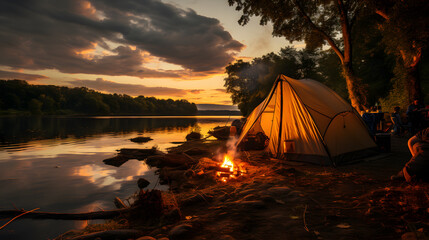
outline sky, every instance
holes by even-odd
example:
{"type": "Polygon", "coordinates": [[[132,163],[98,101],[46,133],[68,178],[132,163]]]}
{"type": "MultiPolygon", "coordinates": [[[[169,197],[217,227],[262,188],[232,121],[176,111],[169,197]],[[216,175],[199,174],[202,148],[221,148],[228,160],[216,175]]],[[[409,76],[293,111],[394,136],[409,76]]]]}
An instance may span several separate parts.
{"type": "Polygon", "coordinates": [[[292,46],[286,39],[271,37],[272,25],[260,26],[259,19],[254,18],[245,26],[240,26],[237,22],[241,14],[229,6],[227,0],[99,0],[1,0],[0,8],[0,79],[25,79],[31,84],[49,84],[73,87],[84,86],[101,92],[127,94],[133,96],[153,96],[159,98],[185,99],[198,104],[216,104],[231,105],[230,95],[224,89],[225,67],[238,59],[249,61],[255,57],[259,57],[270,52],[277,52],[283,47],[292,46]]]}

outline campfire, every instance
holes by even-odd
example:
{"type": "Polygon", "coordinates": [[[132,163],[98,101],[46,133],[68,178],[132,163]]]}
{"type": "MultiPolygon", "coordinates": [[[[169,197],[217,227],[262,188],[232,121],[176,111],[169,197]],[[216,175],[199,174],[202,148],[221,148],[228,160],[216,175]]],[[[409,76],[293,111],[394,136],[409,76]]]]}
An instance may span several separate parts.
{"type": "Polygon", "coordinates": [[[240,164],[236,164],[235,165],[233,156],[229,155],[230,154],[225,154],[223,159],[223,163],[218,167],[217,176],[220,177],[221,181],[225,182],[229,179],[231,178],[235,178],[244,174],[245,170],[238,165],[240,164]]]}

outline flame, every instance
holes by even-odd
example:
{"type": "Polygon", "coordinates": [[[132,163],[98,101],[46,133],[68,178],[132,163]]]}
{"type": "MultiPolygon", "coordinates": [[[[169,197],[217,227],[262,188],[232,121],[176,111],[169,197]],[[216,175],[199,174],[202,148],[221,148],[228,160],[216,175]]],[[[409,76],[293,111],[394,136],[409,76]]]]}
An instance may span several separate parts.
{"type": "MultiPolygon", "coordinates": [[[[236,167],[231,158],[227,155],[226,156],[225,154],[223,163],[221,165],[222,168],[226,168],[229,169],[229,176],[225,177],[221,177],[221,181],[225,182],[231,177],[235,177],[234,174],[235,169],[236,171],[236,167]]],[[[220,176],[222,175],[221,172],[218,172],[217,175],[220,176]]]]}
{"type": "Polygon", "coordinates": [[[224,161],[221,166],[221,167],[225,168],[229,168],[230,172],[234,172],[234,164],[227,154],[226,156],[225,154],[224,161]]]}

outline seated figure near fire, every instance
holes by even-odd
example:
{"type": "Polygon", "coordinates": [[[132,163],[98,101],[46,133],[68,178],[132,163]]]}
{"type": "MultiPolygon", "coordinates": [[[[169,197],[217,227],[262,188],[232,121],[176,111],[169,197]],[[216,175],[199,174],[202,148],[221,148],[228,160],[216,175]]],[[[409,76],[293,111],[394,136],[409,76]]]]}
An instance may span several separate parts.
{"type": "Polygon", "coordinates": [[[419,132],[414,136],[409,139],[408,144],[409,149],[413,157],[407,162],[402,170],[398,174],[391,177],[392,180],[399,179],[404,179],[408,182],[415,180],[429,181],[429,127],[419,132]]]}

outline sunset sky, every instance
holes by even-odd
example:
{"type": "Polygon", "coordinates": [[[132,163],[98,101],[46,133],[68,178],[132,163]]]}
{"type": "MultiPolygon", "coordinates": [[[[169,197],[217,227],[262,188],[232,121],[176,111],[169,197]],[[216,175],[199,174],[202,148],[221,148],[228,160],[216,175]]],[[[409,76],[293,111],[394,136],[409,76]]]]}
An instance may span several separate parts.
{"type": "Polygon", "coordinates": [[[178,99],[183,98],[198,104],[217,104],[232,105],[230,98],[223,87],[225,66],[237,59],[249,60],[270,52],[277,52],[283,47],[291,44],[283,38],[275,38],[271,36],[272,26],[259,26],[259,19],[255,18],[247,25],[242,27],[237,22],[241,14],[228,5],[227,0],[216,1],[212,0],[120,0],[5,0],[0,2],[0,79],[26,79],[32,84],[50,84],[74,87],[83,86],[107,93],[122,93],[134,96],[142,95],[178,99]]]}

